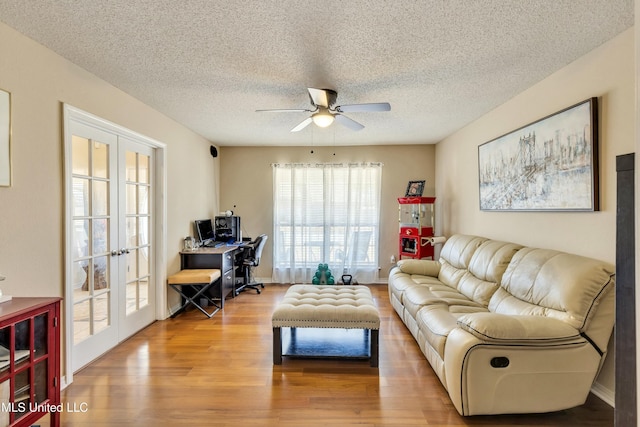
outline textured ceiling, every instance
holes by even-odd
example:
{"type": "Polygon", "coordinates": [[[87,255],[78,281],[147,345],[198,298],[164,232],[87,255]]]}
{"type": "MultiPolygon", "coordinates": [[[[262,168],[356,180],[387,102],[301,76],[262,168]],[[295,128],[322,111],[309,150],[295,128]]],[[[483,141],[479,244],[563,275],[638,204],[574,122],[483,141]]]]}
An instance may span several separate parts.
{"type": "Polygon", "coordinates": [[[393,0],[307,1],[295,0],[1,0],[0,20],[219,145],[346,145],[435,143],[633,25],[633,0],[393,0]],[[255,113],[256,109],[310,107],[306,87],[330,88],[338,91],[337,104],[390,102],[392,111],[346,114],[366,127],[357,133],[336,123],[324,130],[311,125],[297,134],[288,131],[307,117],[309,113],[255,113]]]}

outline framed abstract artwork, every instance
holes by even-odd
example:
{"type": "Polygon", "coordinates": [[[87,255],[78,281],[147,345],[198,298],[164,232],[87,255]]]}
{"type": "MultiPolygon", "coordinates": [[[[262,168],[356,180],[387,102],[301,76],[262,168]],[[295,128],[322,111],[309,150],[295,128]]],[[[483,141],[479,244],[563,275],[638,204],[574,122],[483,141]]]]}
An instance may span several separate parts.
{"type": "Polygon", "coordinates": [[[486,211],[599,211],[598,129],[597,97],[586,100],[478,146],[479,190],[480,209],[486,211]]]}

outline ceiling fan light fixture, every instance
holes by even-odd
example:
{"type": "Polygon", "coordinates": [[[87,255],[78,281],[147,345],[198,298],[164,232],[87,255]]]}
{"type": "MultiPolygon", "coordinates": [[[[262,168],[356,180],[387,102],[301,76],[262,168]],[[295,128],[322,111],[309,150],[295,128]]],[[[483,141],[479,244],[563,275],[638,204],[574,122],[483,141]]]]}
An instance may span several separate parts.
{"type": "Polygon", "coordinates": [[[319,127],[323,128],[327,127],[332,124],[334,120],[334,116],[330,112],[326,110],[322,110],[312,115],[312,119],[315,125],[319,127]]]}
{"type": "Polygon", "coordinates": [[[390,111],[391,107],[388,102],[349,104],[334,106],[337,98],[337,91],[326,89],[307,88],[312,109],[283,109],[255,110],[258,112],[307,112],[312,114],[293,128],[290,132],[298,132],[304,129],[312,123],[319,127],[324,128],[329,127],[335,121],[351,130],[358,131],[365,127],[342,113],[348,112],[367,112],[390,111]]]}

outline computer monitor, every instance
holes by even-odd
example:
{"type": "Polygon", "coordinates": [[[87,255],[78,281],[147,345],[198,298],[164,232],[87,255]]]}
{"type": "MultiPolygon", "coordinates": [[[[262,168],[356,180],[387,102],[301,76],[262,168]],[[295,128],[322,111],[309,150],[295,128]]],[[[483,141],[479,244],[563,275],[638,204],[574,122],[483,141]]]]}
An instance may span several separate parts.
{"type": "Polygon", "coordinates": [[[215,241],[215,235],[211,219],[206,219],[202,220],[195,220],[195,226],[198,236],[201,245],[206,246],[213,244],[215,241]]]}

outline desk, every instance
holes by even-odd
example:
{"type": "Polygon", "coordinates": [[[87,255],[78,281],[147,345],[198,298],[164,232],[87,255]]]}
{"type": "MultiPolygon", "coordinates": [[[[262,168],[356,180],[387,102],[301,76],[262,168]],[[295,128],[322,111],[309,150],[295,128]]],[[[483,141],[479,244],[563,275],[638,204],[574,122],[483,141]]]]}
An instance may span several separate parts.
{"type": "Polygon", "coordinates": [[[231,293],[232,297],[235,296],[235,277],[234,258],[237,253],[242,250],[241,246],[231,245],[230,246],[212,247],[202,247],[192,251],[180,251],[181,263],[181,269],[219,269],[221,273],[221,281],[220,286],[214,286],[211,291],[216,294],[211,297],[219,298],[221,302],[220,307],[224,308],[224,299],[231,293]]]}

